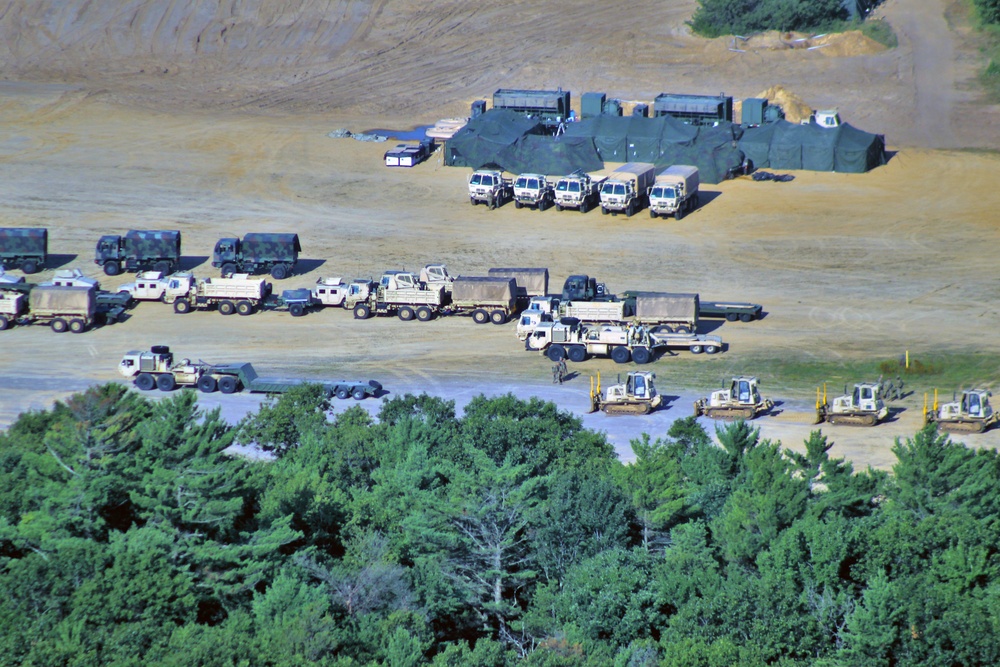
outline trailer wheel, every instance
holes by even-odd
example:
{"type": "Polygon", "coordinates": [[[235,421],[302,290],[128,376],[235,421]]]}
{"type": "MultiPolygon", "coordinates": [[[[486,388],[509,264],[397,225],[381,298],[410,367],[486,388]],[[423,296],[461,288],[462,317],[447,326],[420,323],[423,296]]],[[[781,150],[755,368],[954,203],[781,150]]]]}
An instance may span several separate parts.
{"type": "Polygon", "coordinates": [[[236,377],[227,375],[218,379],[218,389],[224,394],[231,394],[236,393],[238,386],[238,381],[236,377]]]}
{"type": "Polygon", "coordinates": [[[184,314],[190,312],[191,308],[191,304],[188,300],[184,299],[178,299],[173,305],[174,312],[180,314],[184,314]]]}
{"type": "Polygon", "coordinates": [[[744,313],[739,316],[740,321],[746,323],[751,321],[755,318],[752,314],[748,313],[744,313]]]}
{"type": "Polygon", "coordinates": [[[483,324],[487,323],[491,319],[487,311],[483,309],[477,309],[473,311],[472,316],[473,321],[478,324],[483,324]]]}
{"type": "Polygon", "coordinates": [[[302,317],[305,313],[305,309],[304,305],[299,303],[289,305],[289,310],[291,317],[302,317]]]}
{"type": "Polygon", "coordinates": [[[719,347],[715,345],[710,344],[705,346],[705,352],[708,354],[715,354],[719,351],[719,347]]]}
{"type": "Polygon", "coordinates": [[[151,391],[156,385],[156,379],[150,373],[141,373],[134,379],[134,384],[137,389],[144,391],[151,391]]]}
{"type": "Polygon", "coordinates": [[[738,320],[740,316],[736,313],[727,313],[726,316],[726,320],[730,322],[734,322],[738,320]]]}
{"type": "Polygon", "coordinates": [[[69,323],[69,329],[71,332],[76,334],[83,333],[87,328],[86,322],[84,320],[77,318],[73,318],[69,323]]]}
{"type": "Polygon", "coordinates": [[[615,346],[611,352],[611,357],[614,362],[620,364],[628,363],[631,359],[631,351],[625,346],[615,346]]]}
{"type": "Polygon", "coordinates": [[[359,304],[355,306],[353,312],[354,318],[362,320],[367,319],[371,314],[371,309],[367,305],[363,304],[359,304]]]}
{"type": "Polygon", "coordinates": [[[66,331],[68,327],[68,323],[64,319],[60,318],[55,318],[50,323],[51,330],[57,333],[61,333],[66,331]]]}
{"type": "Polygon", "coordinates": [[[703,347],[700,345],[693,345],[689,347],[691,354],[701,354],[703,351],[703,347]]]}
{"type": "Polygon", "coordinates": [[[277,280],[281,280],[285,279],[288,275],[288,267],[283,264],[275,264],[271,269],[270,273],[273,278],[277,280]]]}
{"type": "Polygon", "coordinates": [[[8,328],[9,324],[9,320],[4,316],[0,315],[0,331],[6,330],[8,328]]]}
{"type": "Polygon", "coordinates": [[[360,401],[365,399],[367,395],[366,390],[362,387],[356,387],[352,393],[352,397],[356,400],[360,401]]]}
{"type": "Polygon", "coordinates": [[[557,362],[566,357],[566,349],[561,345],[556,344],[550,346],[545,355],[553,362],[557,362]]]}
{"type": "Polygon", "coordinates": [[[176,387],[176,382],[173,375],[167,373],[156,376],[156,385],[159,390],[165,392],[173,391],[176,387]]]}
{"type": "Polygon", "coordinates": [[[498,325],[504,325],[507,321],[507,315],[504,311],[500,310],[495,310],[490,313],[490,320],[493,324],[498,325]]]}
{"type": "Polygon", "coordinates": [[[575,345],[568,347],[567,354],[570,361],[577,363],[585,361],[587,357],[587,352],[585,346],[575,345]]]}
{"type": "Polygon", "coordinates": [[[199,380],[197,384],[198,389],[203,393],[212,393],[217,390],[218,384],[215,378],[210,375],[204,375],[199,380]]]}
{"type": "Polygon", "coordinates": [[[117,276],[120,272],[120,268],[119,264],[115,261],[109,261],[104,264],[103,268],[106,275],[111,276],[117,276]]]}
{"type": "Polygon", "coordinates": [[[349,398],[351,394],[349,389],[345,387],[338,387],[335,393],[336,397],[340,400],[345,400],[349,398]]]}
{"type": "Polygon", "coordinates": [[[153,264],[153,270],[159,272],[165,276],[170,273],[171,265],[169,261],[162,260],[157,262],[153,264]]]}
{"type": "Polygon", "coordinates": [[[218,309],[219,313],[225,316],[228,316],[232,314],[236,311],[236,307],[234,303],[225,299],[218,304],[218,309]]]}
{"type": "Polygon", "coordinates": [[[639,365],[650,363],[652,355],[648,348],[639,346],[632,349],[632,357],[634,362],[639,365]]]}
{"type": "Polygon", "coordinates": [[[227,262],[222,265],[220,271],[221,277],[225,278],[229,278],[236,273],[237,269],[235,263],[227,262]]]}
{"type": "Polygon", "coordinates": [[[253,304],[250,301],[244,300],[237,302],[236,307],[237,312],[242,316],[247,316],[253,314],[254,310],[253,304]]]}
{"type": "Polygon", "coordinates": [[[38,266],[35,260],[28,259],[23,262],[21,266],[22,270],[25,274],[32,274],[38,271],[38,266]]]}
{"type": "Polygon", "coordinates": [[[421,306],[416,309],[416,319],[422,322],[430,321],[433,317],[434,313],[429,307],[425,306],[421,306]]]}

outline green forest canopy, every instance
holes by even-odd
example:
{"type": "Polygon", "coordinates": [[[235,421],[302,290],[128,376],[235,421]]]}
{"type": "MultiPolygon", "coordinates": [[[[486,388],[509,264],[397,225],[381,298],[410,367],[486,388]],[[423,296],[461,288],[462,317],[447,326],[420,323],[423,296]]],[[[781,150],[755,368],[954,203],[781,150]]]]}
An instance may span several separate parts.
{"type": "Polygon", "coordinates": [[[583,429],[579,419],[537,399],[476,397],[459,417],[451,400],[408,395],[384,402],[376,420],[357,406],[327,420],[329,406],[316,386],[299,387],[233,427],[198,409],[193,391],[152,402],[116,383],[89,389],[46,411],[24,413],[0,438],[0,665],[290,665],[665,665],[987,665],[1000,663],[1000,456],[953,442],[930,428],[890,445],[898,461],[891,475],[828,457],[831,442],[818,430],[805,442],[805,453],[791,452],[742,421],[717,429],[717,445],[693,418],[677,421],[663,438],[635,440],[636,463],[622,466],[603,435],[583,429]],[[278,454],[274,462],[254,462],[222,453],[235,440],[255,441],[278,454]]]}
{"type": "MultiPolygon", "coordinates": [[[[822,29],[842,21],[863,19],[881,0],[700,0],[690,23],[695,32],[707,37],[717,37],[723,35],[745,35],[768,30],[790,31],[822,29]]],[[[976,2],[995,2],[998,0],[976,0],[976,2]]]]}

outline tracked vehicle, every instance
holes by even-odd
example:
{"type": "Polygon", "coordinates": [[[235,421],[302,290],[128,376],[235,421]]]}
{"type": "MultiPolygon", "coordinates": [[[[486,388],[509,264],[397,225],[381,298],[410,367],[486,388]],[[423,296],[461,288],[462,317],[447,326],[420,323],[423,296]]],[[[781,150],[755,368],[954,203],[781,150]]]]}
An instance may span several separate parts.
{"type": "Polygon", "coordinates": [[[591,378],[590,400],[591,404],[589,412],[602,411],[610,415],[644,415],[650,413],[662,404],[662,398],[658,393],[654,385],[655,374],[647,371],[629,371],[624,382],[609,386],[602,394],[600,374],[591,378]]]}
{"type": "Polygon", "coordinates": [[[856,384],[852,393],[844,395],[834,398],[832,405],[827,401],[825,385],[822,391],[822,400],[819,395],[821,390],[817,389],[817,408],[816,424],[825,422],[832,424],[842,424],[860,426],[874,426],[888,416],[888,409],[885,405],[881,395],[882,387],[880,383],[870,382],[856,384]]]}
{"type": "Polygon", "coordinates": [[[932,406],[928,410],[928,402],[926,394],[924,409],[926,423],[936,423],[939,429],[946,432],[961,433],[982,433],[1000,420],[1000,413],[994,411],[990,404],[989,399],[992,395],[990,391],[979,389],[963,390],[961,399],[939,406],[936,389],[932,406]]]}
{"type": "Polygon", "coordinates": [[[694,404],[694,416],[705,416],[716,419],[740,419],[751,420],[760,415],[769,412],[775,404],[769,399],[764,399],[760,396],[758,388],[759,382],[758,378],[750,376],[739,376],[732,379],[729,387],[714,392],[707,398],[697,400],[694,404]]]}

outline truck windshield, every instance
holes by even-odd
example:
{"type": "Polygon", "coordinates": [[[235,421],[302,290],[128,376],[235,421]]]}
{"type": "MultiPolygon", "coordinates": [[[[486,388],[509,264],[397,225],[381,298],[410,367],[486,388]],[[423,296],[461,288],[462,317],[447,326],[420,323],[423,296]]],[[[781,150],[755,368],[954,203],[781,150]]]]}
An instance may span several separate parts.
{"type": "Polygon", "coordinates": [[[514,186],[518,188],[522,188],[527,187],[528,178],[520,177],[516,179],[514,186]]]}
{"type": "Polygon", "coordinates": [[[625,185],[620,183],[618,184],[614,184],[610,186],[611,192],[608,194],[621,195],[626,195],[625,185]]]}
{"type": "Polygon", "coordinates": [[[676,194],[674,188],[670,187],[654,187],[650,194],[651,197],[654,197],[670,199],[676,198],[676,194]]]}
{"type": "Polygon", "coordinates": [[[557,183],[556,190],[562,192],[567,191],[570,185],[567,181],[562,180],[557,183]]]}
{"type": "Polygon", "coordinates": [[[526,187],[529,189],[536,189],[540,188],[538,179],[527,179],[527,183],[526,187]]]}
{"type": "Polygon", "coordinates": [[[482,183],[482,175],[478,174],[473,174],[470,180],[470,184],[473,185],[481,185],[482,183]]]}

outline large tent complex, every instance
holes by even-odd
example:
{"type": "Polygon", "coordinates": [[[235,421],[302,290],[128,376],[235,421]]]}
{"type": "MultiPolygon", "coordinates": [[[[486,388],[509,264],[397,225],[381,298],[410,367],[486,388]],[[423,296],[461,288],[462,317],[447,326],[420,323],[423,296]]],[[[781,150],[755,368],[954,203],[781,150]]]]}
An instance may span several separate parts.
{"type": "Polygon", "coordinates": [[[832,128],[826,128],[813,123],[806,125],[798,125],[783,120],[746,130],[739,142],[739,147],[756,168],[797,169],[851,173],[863,173],[886,163],[884,139],[882,135],[867,133],[847,124],[832,128]]]}

